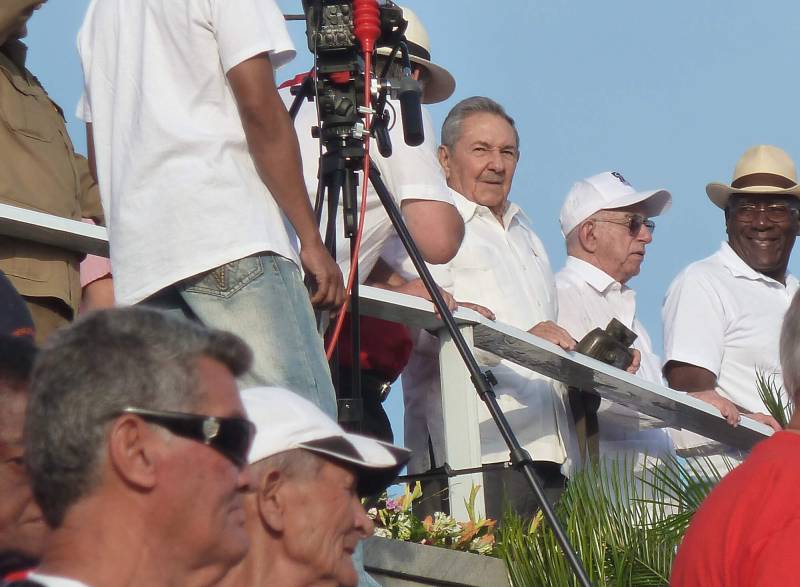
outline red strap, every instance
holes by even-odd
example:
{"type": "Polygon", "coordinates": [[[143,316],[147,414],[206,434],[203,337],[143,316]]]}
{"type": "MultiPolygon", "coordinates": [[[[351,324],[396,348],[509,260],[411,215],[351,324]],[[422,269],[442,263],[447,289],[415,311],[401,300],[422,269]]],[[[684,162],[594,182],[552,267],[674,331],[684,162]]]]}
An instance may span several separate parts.
{"type": "Polygon", "coordinates": [[[285,81],[278,86],[278,89],[285,89],[283,88],[298,86],[302,84],[308,76],[312,74],[313,69],[312,71],[301,73],[296,75],[295,77],[285,81]]]}

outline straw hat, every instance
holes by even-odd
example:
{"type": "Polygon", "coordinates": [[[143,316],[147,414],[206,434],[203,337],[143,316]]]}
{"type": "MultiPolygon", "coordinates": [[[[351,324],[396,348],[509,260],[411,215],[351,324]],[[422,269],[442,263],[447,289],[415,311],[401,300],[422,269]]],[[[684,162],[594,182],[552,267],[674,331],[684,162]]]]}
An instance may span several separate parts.
{"type": "Polygon", "coordinates": [[[787,153],[778,147],[767,145],[758,145],[748,149],[737,162],[730,185],[716,182],[710,183],[706,186],[706,192],[711,201],[720,208],[726,208],[730,196],[736,194],[763,195],[787,195],[800,198],[800,186],[797,182],[797,171],[794,163],[787,153]]]}
{"type": "MultiPolygon", "coordinates": [[[[417,16],[411,9],[401,6],[404,18],[409,22],[405,34],[409,52],[410,61],[419,65],[427,70],[428,74],[422,96],[422,103],[430,104],[444,101],[452,95],[455,89],[455,81],[453,77],[446,69],[431,62],[429,35],[417,16]]],[[[387,56],[391,53],[391,47],[378,47],[377,54],[387,56]]]]}

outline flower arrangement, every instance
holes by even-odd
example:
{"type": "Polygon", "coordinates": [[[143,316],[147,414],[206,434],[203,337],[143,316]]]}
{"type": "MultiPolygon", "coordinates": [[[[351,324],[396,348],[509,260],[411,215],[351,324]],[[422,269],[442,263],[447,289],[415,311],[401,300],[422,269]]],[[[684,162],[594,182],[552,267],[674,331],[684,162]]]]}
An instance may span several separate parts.
{"type": "Polygon", "coordinates": [[[375,536],[442,547],[460,551],[489,555],[493,554],[495,546],[495,520],[478,517],[475,512],[474,503],[479,487],[473,486],[467,505],[469,520],[464,522],[457,521],[444,513],[438,512],[421,520],[412,513],[412,504],[422,496],[421,484],[417,482],[412,489],[406,484],[402,495],[390,498],[384,493],[379,500],[377,506],[369,509],[368,514],[375,524],[375,536]]]}

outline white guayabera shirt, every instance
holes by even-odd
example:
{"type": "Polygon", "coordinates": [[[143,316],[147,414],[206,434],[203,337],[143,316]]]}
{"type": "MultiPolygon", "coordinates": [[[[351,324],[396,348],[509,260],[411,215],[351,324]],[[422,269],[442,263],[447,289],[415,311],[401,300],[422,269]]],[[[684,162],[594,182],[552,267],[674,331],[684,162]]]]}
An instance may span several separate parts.
{"type": "MultiPolygon", "coordinates": [[[[633,290],[617,281],[600,269],[583,260],[569,256],[563,269],[555,275],[558,297],[558,324],[567,330],[577,341],[596,327],[605,328],[614,317],[638,335],[633,345],[641,354],[641,365],[636,375],[650,382],[663,385],[660,358],[653,352],[650,336],[636,317],[636,298],[633,290]]],[[[603,399],[598,411],[600,446],[600,454],[604,457],[621,457],[625,454],[634,454],[637,458],[645,455],[654,457],[672,453],[672,443],[665,429],[653,429],[664,424],[659,421],[603,399]]]]}
{"type": "MultiPolygon", "coordinates": [[[[429,266],[437,283],[460,301],[477,303],[492,309],[498,321],[526,330],[543,321],[556,319],[557,304],[554,280],[543,244],[530,227],[527,217],[516,204],[508,203],[501,225],[488,208],[474,203],[452,190],[454,202],[465,222],[465,236],[456,257],[447,264],[429,266]]],[[[495,389],[500,406],[522,446],[530,452],[534,460],[565,463],[572,434],[562,391],[551,379],[504,360],[482,353],[477,357],[484,367],[489,366],[499,382],[495,389]]],[[[428,468],[428,437],[429,433],[438,466],[444,461],[443,421],[441,407],[441,393],[437,359],[438,341],[424,331],[419,335],[412,358],[402,376],[405,399],[405,439],[407,447],[415,451],[408,471],[417,472],[428,468]]],[[[483,464],[508,460],[508,450],[484,404],[479,401],[479,422],[483,464]]],[[[410,262],[401,268],[411,274],[410,262]]]]}

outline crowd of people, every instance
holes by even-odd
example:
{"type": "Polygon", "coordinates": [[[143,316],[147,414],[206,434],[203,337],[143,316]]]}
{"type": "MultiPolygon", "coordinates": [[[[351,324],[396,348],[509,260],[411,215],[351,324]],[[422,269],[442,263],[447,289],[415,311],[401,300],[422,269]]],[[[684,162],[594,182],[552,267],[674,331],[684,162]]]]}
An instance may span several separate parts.
{"type": "MultiPolygon", "coordinates": [[[[88,587],[104,585],[375,585],[364,568],[360,542],[373,531],[360,500],[384,490],[404,466],[414,475],[446,466],[436,334],[361,317],[359,356],[348,354],[347,331],[332,378],[314,313],[342,309],[351,254],[345,238],[329,253],[312,208],[321,174],[315,105],[304,102],[293,122],[286,111],[302,73],[279,88],[274,78],[295,52],[274,0],[92,0],[77,39],[85,87],[77,112],[87,128],[88,157],[76,154],[59,109],[25,65],[26,24],[43,0],[3,0],[0,17],[0,202],[108,226],[111,261],[23,239],[0,236],[0,577],[47,587],[88,587]],[[395,446],[381,398],[402,372],[406,447],[395,446]],[[360,380],[363,420],[337,423],[338,403],[356,373],[360,380]]],[[[509,198],[521,149],[514,118],[494,99],[478,95],[458,101],[444,120],[439,146],[428,114],[423,107],[424,143],[405,145],[401,117],[389,131],[394,153],[385,158],[373,144],[369,151],[450,309],[463,305],[571,351],[587,333],[616,319],[636,334],[629,373],[707,401],[734,427],[746,416],[779,432],[748,454],[604,400],[487,353],[476,358],[497,377],[497,401],[533,462],[546,499],[556,504],[573,472],[588,460],[633,460],[639,473],[663,458],[710,459],[721,474],[746,459],[715,490],[697,517],[676,560],[675,585],[786,584],[789,566],[779,564],[795,535],[790,500],[796,419],[783,431],[756,391],[759,376],[771,377],[793,401],[800,378],[795,359],[800,343],[798,281],[786,270],[800,223],[800,190],[794,161],[778,146],[754,145],[738,160],[730,183],[709,183],[705,192],[722,212],[728,237],[716,254],[689,265],[671,284],[663,304],[664,358],[659,357],[637,314],[635,293],[627,283],[639,273],[659,215],[668,213],[672,195],[665,189],[636,190],[618,170],[578,180],[566,194],[559,218],[568,258],[556,274],[525,212],[509,198]],[[747,516],[767,491],[787,492],[753,530],[747,516]]],[[[364,284],[431,299],[370,185],[357,279],[364,284]]],[[[499,519],[505,506],[530,517],[541,507],[518,471],[503,465],[510,455],[484,405],[478,412],[486,513],[499,519]]],[[[404,8],[412,77],[420,83],[424,105],[444,101],[456,91],[453,76],[432,61],[428,32],[413,12],[404,8]]],[[[436,479],[424,483],[425,508],[448,509],[447,493],[436,479]]],[[[379,51],[378,67],[399,68],[379,51]]]]}

